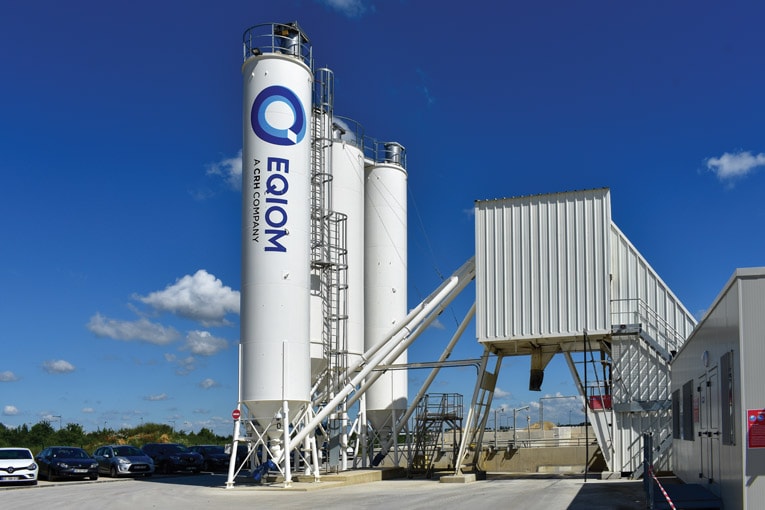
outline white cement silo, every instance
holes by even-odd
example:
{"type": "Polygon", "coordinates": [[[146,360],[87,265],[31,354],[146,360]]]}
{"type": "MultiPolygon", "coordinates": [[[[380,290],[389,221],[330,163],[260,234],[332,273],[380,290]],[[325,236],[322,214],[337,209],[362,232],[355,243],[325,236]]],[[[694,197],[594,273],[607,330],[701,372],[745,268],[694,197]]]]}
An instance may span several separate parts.
{"type": "Polygon", "coordinates": [[[364,235],[365,224],[364,220],[365,208],[364,183],[365,179],[363,145],[363,133],[360,125],[351,120],[336,117],[333,126],[332,165],[332,191],[333,209],[347,216],[346,224],[347,274],[346,304],[344,312],[347,317],[343,345],[338,346],[338,350],[347,354],[347,367],[358,361],[364,350],[364,235]]]}
{"type": "MultiPolygon", "coordinates": [[[[404,148],[396,143],[386,143],[384,156],[368,164],[366,169],[365,208],[365,348],[369,349],[383,340],[388,332],[407,315],[407,173],[403,163],[404,148]]],[[[379,433],[384,433],[392,428],[394,421],[405,412],[407,401],[407,370],[388,370],[366,392],[366,413],[369,424],[379,433]]],[[[405,351],[395,360],[385,360],[389,363],[406,363],[407,355],[405,351]]]]}
{"type": "Polygon", "coordinates": [[[267,24],[254,26],[244,34],[245,60],[243,65],[242,246],[241,319],[241,399],[251,418],[267,426],[288,404],[290,421],[310,400],[309,317],[310,232],[310,151],[312,80],[310,48],[305,37],[296,25],[267,24]]]}

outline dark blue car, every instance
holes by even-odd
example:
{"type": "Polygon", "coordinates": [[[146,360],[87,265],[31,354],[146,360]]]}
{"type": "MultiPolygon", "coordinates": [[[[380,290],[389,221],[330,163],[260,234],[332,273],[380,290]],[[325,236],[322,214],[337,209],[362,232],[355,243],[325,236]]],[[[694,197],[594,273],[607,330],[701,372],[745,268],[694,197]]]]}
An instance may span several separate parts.
{"type": "Polygon", "coordinates": [[[62,446],[55,446],[46,448],[38,454],[35,460],[39,467],[39,472],[40,476],[44,476],[50,481],[59,478],[88,478],[92,480],[98,479],[98,463],[84,449],[76,447],[62,446]]]}
{"type": "Polygon", "coordinates": [[[226,454],[223,446],[213,445],[198,445],[189,447],[189,450],[200,454],[203,458],[203,470],[212,472],[228,470],[230,459],[230,455],[226,454]]]}

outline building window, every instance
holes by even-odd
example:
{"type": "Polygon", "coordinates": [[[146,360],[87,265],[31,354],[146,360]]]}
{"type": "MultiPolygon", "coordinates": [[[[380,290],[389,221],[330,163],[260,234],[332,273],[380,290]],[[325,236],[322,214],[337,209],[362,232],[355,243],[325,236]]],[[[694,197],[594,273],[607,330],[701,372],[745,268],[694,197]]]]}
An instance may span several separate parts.
{"type": "Polygon", "coordinates": [[[693,388],[694,390],[693,379],[683,385],[682,390],[682,439],[692,441],[694,440],[693,400],[693,388]]]}
{"type": "Polygon", "coordinates": [[[682,416],[681,395],[680,390],[675,390],[672,394],[672,433],[674,439],[682,439],[681,420],[682,416]]]}
{"type": "Polygon", "coordinates": [[[721,416],[721,424],[722,444],[729,445],[736,445],[735,421],[734,376],[733,366],[734,362],[733,351],[728,351],[720,358],[721,376],[720,394],[721,416]]]}

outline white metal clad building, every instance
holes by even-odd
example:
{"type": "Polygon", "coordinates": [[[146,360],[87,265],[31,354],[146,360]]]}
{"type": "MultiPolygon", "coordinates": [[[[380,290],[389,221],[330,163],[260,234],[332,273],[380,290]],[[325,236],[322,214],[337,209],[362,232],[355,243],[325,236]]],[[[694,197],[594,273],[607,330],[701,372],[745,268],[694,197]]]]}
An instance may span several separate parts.
{"type": "Polygon", "coordinates": [[[609,231],[611,214],[608,188],[476,202],[477,337],[480,342],[516,341],[512,349],[524,347],[520,340],[532,340],[538,343],[549,339],[557,345],[559,339],[580,339],[585,329],[592,335],[604,335],[610,331],[609,303],[610,295],[608,276],[610,272],[609,231]]]}
{"type": "Polygon", "coordinates": [[[645,341],[637,342],[629,335],[613,335],[611,342],[613,370],[617,383],[612,385],[614,461],[615,471],[634,471],[642,461],[642,433],[648,430],[655,433],[655,445],[661,449],[660,455],[656,455],[656,468],[662,470],[671,470],[671,455],[665,455],[671,444],[670,367],[667,362],[689,336],[695,325],[695,319],[617,226],[611,223],[611,256],[612,278],[611,284],[612,324],[616,326],[635,324],[641,324],[641,335],[645,341]]]}
{"type": "Polygon", "coordinates": [[[723,500],[725,508],[761,509],[765,500],[765,356],[765,266],[736,270],[672,363],[673,437],[674,472],[687,483],[703,483],[723,500]]]}
{"type": "Polygon", "coordinates": [[[669,361],[695,325],[695,319],[611,219],[610,190],[605,188],[476,202],[476,244],[477,340],[503,356],[531,355],[530,389],[541,390],[544,368],[556,353],[564,354],[581,393],[591,405],[593,399],[606,405],[594,406],[591,418],[610,471],[641,474],[641,437],[644,432],[656,433],[661,450],[656,457],[661,467],[668,468],[670,438],[669,361]],[[599,359],[587,357],[590,375],[603,374],[599,379],[582,382],[585,364],[574,362],[570,353],[585,351],[584,335],[589,339],[587,350],[597,352],[599,359]]]}

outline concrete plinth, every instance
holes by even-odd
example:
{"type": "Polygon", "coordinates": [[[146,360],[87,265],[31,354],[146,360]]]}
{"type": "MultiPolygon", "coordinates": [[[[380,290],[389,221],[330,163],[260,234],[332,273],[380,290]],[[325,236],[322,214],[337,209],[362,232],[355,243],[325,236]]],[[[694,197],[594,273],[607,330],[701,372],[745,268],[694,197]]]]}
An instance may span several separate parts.
{"type": "Polygon", "coordinates": [[[439,478],[440,483],[471,483],[476,481],[476,475],[473,473],[467,473],[469,474],[453,475],[444,475],[439,478]]]}

